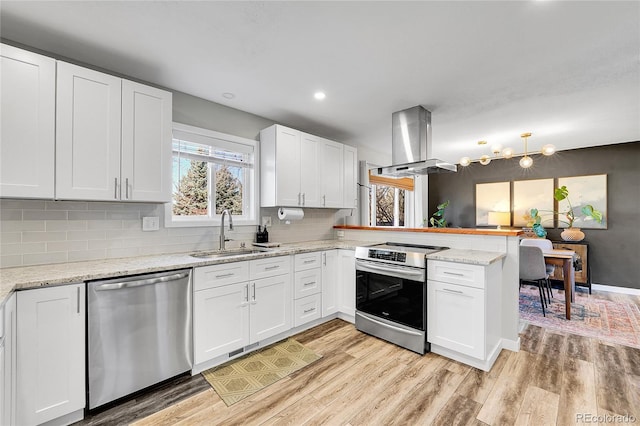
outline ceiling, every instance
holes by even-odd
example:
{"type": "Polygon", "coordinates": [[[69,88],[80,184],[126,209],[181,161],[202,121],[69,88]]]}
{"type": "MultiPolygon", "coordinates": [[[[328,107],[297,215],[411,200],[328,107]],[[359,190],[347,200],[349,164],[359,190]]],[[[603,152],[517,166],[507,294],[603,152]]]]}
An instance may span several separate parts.
{"type": "Polygon", "coordinates": [[[522,150],[521,132],[531,132],[530,151],[552,142],[560,150],[640,140],[640,1],[516,1],[308,2],[72,1],[18,2],[3,0],[0,4],[2,38],[239,109],[312,133],[390,155],[391,112],[421,104],[432,112],[433,140],[431,156],[457,163],[464,154],[476,159],[496,143],[522,150]],[[312,97],[318,89],[328,94],[321,103],[312,97]],[[488,146],[477,146],[478,140],[488,140],[488,146]],[[226,92],[236,95],[232,100],[222,96],[226,92]]]}

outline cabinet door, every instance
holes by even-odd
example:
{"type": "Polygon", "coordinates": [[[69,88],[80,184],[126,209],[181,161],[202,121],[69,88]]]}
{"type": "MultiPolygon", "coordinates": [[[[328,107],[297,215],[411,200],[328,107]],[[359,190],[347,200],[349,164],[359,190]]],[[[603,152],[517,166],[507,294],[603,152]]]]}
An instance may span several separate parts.
{"type": "Polygon", "coordinates": [[[196,365],[250,344],[248,339],[249,333],[249,308],[248,304],[249,290],[249,283],[240,283],[194,292],[194,360],[196,365]]]}
{"type": "Polygon", "coordinates": [[[343,181],[344,182],[343,189],[344,193],[343,202],[343,208],[358,208],[358,196],[357,181],[358,173],[357,152],[356,148],[345,145],[343,153],[343,168],[344,172],[343,181]]]}
{"type": "Polygon", "coordinates": [[[0,149],[0,197],[54,198],[54,169],[55,159],[54,155],[55,133],[55,60],[10,46],[1,43],[0,48],[1,63],[0,89],[0,149]]]}
{"type": "Polygon", "coordinates": [[[321,159],[320,177],[322,192],[321,207],[341,208],[344,202],[343,181],[343,145],[340,143],[324,140],[322,144],[321,159]]]}
{"type": "Polygon", "coordinates": [[[85,407],[85,284],[77,284],[22,291],[17,294],[17,333],[19,337],[17,351],[17,408],[16,423],[22,425],[36,425],[72,413],[85,407]]]}
{"type": "Polygon", "coordinates": [[[288,330],[291,328],[291,307],[292,303],[291,286],[291,278],[290,274],[278,276],[252,281],[250,285],[250,343],[254,343],[273,336],[288,330]]]}
{"type": "Polygon", "coordinates": [[[338,253],[337,249],[323,252],[322,263],[322,316],[324,317],[337,312],[339,308],[339,286],[340,274],[338,253]]]}
{"type": "Polygon", "coordinates": [[[56,198],[67,199],[100,200],[120,200],[121,94],[121,79],[106,74],[58,61],[57,71],[56,126],[56,198]]]}
{"type": "Polygon", "coordinates": [[[172,135],[171,131],[172,119],[172,94],[162,90],[129,81],[122,80],[122,138],[121,171],[122,187],[121,196],[122,200],[165,202],[171,202],[172,144],[172,135]]]}
{"type": "Polygon", "coordinates": [[[300,175],[301,166],[300,159],[300,132],[292,129],[281,126],[277,126],[276,133],[276,198],[278,206],[301,206],[300,175]]]}
{"type": "Polygon", "coordinates": [[[16,341],[16,298],[14,293],[5,304],[4,311],[4,380],[0,385],[3,389],[4,397],[0,402],[4,407],[4,412],[0,419],[0,424],[7,425],[11,425],[16,424],[15,417],[15,406],[16,402],[15,398],[16,392],[16,352],[17,348],[16,341]]]}
{"type": "Polygon", "coordinates": [[[301,205],[305,207],[322,207],[319,176],[320,172],[320,163],[321,143],[320,138],[301,132],[300,147],[301,156],[300,161],[300,189],[302,196],[301,205]]]}
{"type": "Polygon", "coordinates": [[[474,288],[428,280],[428,284],[427,340],[432,343],[480,359],[485,359],[485,329],[484,322],[485,316],[484,289],[474,288]]]}
{"type": "Polygon", "coordinates": [[[339,311],[353,318],[355,314],[356,298],[356,282],[355,259],[355,254],[354,250],[339,250],[339,282],[338,286],[339,298],[339,311]]]}

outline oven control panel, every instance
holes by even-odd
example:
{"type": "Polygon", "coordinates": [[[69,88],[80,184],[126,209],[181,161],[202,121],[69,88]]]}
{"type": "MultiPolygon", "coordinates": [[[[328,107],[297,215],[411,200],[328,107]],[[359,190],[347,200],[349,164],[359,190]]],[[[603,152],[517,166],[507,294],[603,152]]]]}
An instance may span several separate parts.
{"type": "Polygon", "coordinates": [[[406,262],[406,252],[400,252],[388,250],[369,249],[368,254],[368,258],[382,260],[404,263],[406,262]]]}

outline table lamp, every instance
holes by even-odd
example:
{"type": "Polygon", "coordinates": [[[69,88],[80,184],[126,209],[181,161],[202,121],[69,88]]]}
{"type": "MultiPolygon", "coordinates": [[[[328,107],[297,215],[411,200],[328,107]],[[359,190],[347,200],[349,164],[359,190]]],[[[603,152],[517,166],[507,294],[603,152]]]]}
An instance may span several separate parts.
{"type": "Polygon", "coordinates": [[[509,226],[511,223],[511,212],[507,212],[489,211],[488,214],[488,225],[495,225],[498,227],[495,229],[501,229],[501,226],[509,226]]]}

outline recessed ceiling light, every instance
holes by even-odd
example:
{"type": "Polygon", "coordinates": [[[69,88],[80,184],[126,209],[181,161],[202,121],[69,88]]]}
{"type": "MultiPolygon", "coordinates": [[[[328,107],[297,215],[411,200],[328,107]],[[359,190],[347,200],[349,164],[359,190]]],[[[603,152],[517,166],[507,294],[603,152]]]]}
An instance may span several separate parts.
{"type": "Polygon", "coordinates": [[[229,92],[226,92],[222,94],[223,97],[227,99],[232,99],[236,96],[234,94],[229,92]]]}
{"type": "Polygon", "coordinates": [[[326,98],[326,94],[324,92],[320,91],[319,91],[314,94],[314,98],[317,100],[324,100],[326,98]]]}

